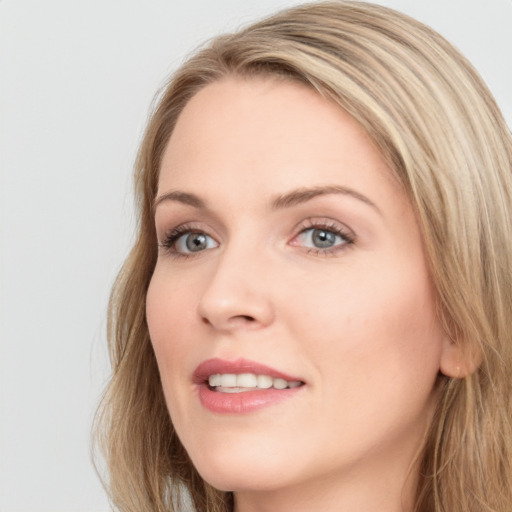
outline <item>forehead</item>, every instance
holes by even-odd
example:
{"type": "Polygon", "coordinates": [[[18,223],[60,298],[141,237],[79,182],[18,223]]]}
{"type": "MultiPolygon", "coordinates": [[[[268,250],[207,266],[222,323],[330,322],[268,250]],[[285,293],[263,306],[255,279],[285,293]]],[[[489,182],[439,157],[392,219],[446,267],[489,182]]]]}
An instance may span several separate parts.
{"type": "Polygon", "coordinates": [[[342,109],[303,84],[267,78],[227,78],[209,85],[196,94],[185,107],[178,120],[163,157],[160,176],[159,194],[173,188],[202,187],[206,192],[223,185],[225,191],[273,193],[277,190],[334,183],[366,189],[372,181],[372,188],[392,185],[391,173],[383,158],[361,126],[342,109]]]}

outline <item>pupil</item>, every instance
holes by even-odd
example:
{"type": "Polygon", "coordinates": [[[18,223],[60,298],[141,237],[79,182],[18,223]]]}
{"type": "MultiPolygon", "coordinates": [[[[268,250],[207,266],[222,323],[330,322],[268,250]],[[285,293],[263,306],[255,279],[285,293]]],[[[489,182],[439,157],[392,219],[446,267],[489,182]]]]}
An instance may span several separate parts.
{"type": "Polygon", "coordinates": [[[192,234],[186,238],[186,243],[187,249],[193,252],[200,251],[206,247],[206,236],[203,234],[192,234]]]}
{"type": "Polygon", "coordinates": [[[333,232],[327,231],[325,230],[315,229],[312,236],[314,245],[319,248],[325,248],[333,246],[335,244],[336,236],[333,232]]]}

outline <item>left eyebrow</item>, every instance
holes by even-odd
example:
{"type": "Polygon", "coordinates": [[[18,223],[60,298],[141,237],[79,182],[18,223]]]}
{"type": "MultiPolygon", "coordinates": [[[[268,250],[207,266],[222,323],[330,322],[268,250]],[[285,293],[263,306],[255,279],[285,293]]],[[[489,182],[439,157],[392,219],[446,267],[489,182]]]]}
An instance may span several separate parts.
{"type": "Polygon", "coordinates": [[[300,188],[277,196],[271,203],[273,209],[278,209],[291,207],[311,200],[319,196],[334,194],[339,194],[352,197],[370,206],[374,209],[382,216],[382,213],[375,203],[362,194],[350,188],[338,185],[329,185],[325,186],[319,186],[307,188],[300,188]]]}

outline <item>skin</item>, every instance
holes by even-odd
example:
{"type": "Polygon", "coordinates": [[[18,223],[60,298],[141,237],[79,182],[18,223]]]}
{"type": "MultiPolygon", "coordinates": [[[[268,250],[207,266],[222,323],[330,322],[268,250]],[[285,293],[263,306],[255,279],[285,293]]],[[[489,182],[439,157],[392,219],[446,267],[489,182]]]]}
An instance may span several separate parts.
{"type": "Polygon", "coordinates": [[[410,510],[416,484],[417,458],[437,400],[436,384],[440,369],[453,366],[454,352],[436,317],[435,295],[417,223],[408,199],[365,132],[348,114],[303,85],[263,78],[228,78],[205,87],[187,104],[170,139],[163,158],[157,198],[177,190],[196,195],[205,204],[200,207],[170,198],[159,200],[154,219],[159,241],[163,246],[170,231],[179,225],[207,235],[205,249],[186,255],[187,234],[169,247],[161,247],[147,296],[147,320],[172,421],[181,440],[202,477],[218,489],[234,491],[236,512],[321,510],[383,512],[410,510]],[[288,400],[245,414],[217,414],[202,407],[192,375],[199,362],[215,357],[231,360],[245,357],[298,377],[306,384],[288,400]],[[329,186],[343,187],[355,193],[323,193],[274,208],[271,203],[291,191],[329,186]],[[332,248],[315,248],[312,228],[343,231],[350,241],[335,234],[332,248]]]}

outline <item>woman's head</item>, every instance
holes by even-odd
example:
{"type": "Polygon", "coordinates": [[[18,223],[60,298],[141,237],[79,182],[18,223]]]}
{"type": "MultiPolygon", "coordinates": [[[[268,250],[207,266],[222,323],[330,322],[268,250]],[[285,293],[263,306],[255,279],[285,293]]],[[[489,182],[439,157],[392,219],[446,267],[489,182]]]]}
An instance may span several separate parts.
{"type": "MultiPolygon", "coordinates": [[[[182,66],[165,90],[150,121],[140,152],[137,177],[140,212],[139,236],[113,296],[112,354],[115,373],[111,389],[111,439],[109,445],[114,491],[135,507],[143,492],[125,493],[120,482],[145,491],[155,503],[164,503],[169,476],[188,485],[199,508],[207,506],[200,500],[221,503],[223,498],[200,480],[182,447],[167,412],[145,317],[145,299],[152,277],[163,283],[157,260],[159,238],[155,225],[155,200],[182,182],[187,186],[193,183],[174,161],[192,139],[173,132],[194,107],[197,113],[187,116],[197,122],[210,104],[222,103],[222,94],[231,93],[234,103],[225,101],[226,108],[209,109],[212,135],[215,131],[214,111],[220,128],[238,104],[237,90],[247,101],[258,92],[274,98],[276,118],[288,99],[295,98],[297,119],[308,105],[319,121],[323,107],[343,119],[358,137],[380,173],[369,182],[389,192],[407,204],[405,219],[414,219],[412,249],[421,248],[424,260],[416,258],[417,269],[425,270],[431,290],[425,284],[425,315],[435,335],[424,325],[416,335],[436,338],[428,357],[437,358],[439,368],[426,362],[427,374],[420,382],[430,384],[437,407],[426,406],[424,417],[432,424],[420,460],[422,476],[418,483],[418,504],[432,511],[436,501],[447,509],[469,510],[476,499],[498,508],[510,474],[509,380],[506,371],[511,359],[511,270],[512,146],[509,132],[487,89],[466,61],[437,34],[410,19],[383,8],[367,4],[336,3],[308,5],[283,12],[235,34],[217,39],[182,66]],[[456,493],[457,479],[472,492],[456,493]],[[486,482],[481,473],[493,476],[486,482]]],[[[162,291],[153,302],[148,296],[148,322],[158,358],[158,333],[164,311],[150,315],[162,305],[162,291]]],[[[350,147],[344,147],[350,135],[337,146],[332,141],[333,154],[341,158],[340,172],[351,168],[343,159],[350,147]]],[[[202,315],[213,327],[211,303],[203,299],[202,315]]],[[[320,128],[310,133],[311,143],[326,142],[320,128]]],[[[194,241],[212,249],[218,241],[214,237],[194,241]]],[[[307,143],[307,127],[303,127],[298,155],[307,143]]],[[[167,400],[173,389],[165,388],[162,358],[158,359],[167,400]]],[[[174,314],[187,314],[173,298],[174,314]]],[[[296,281],[289,284],[289,294],[299,293],[296,281]]],[[[406,247],[396,253],[396,264],[404,253],[411,259],[406,247]]],[[[225,198],[238,193],[224,186],[225,198]]],[[[206,143],[192,151],[199,156],[206,143]]],[[[269,120],[269,132],[279,132],[269,120]]],[[[172,297],[172,284],[164,292],[172,297]]],[[[204,179],[206,157],[201,162],[204,179]]],[[[366,174],[354,173],[356,181],[366,174]]],[[[262,111],[270,105],[262,102],[262,111]]]]}
{"type": "MultiPolygon", "coordinates": [[[[235,491],[239,506],[256,496],[261,507],[265,496],[273,495],[272,509],[283,509],[283,488],[301,503],[309,495],[322,494],[324,507],[333,502],[332,483],[336,481],[335,504],[343,508],[365,489],[369,480],[374,482],[371,499],[385,509],[381,493],[402,495],[405,477],[432,419],[438,393],[436,383],[440,365],[455,373],[454,347],[437,318],[434,292],[414,212],[407,197],[364,130],[344,111],[302,84],[253,77],[220,79],[196,93],[182,112],[162,158],[155,210],[155,223],[160,250],[147,295],[147,321],[173,426],[202,478],[219,489],[235,491]]],[[[415,477],[407,485],[414,488],[415,477]]]]}

